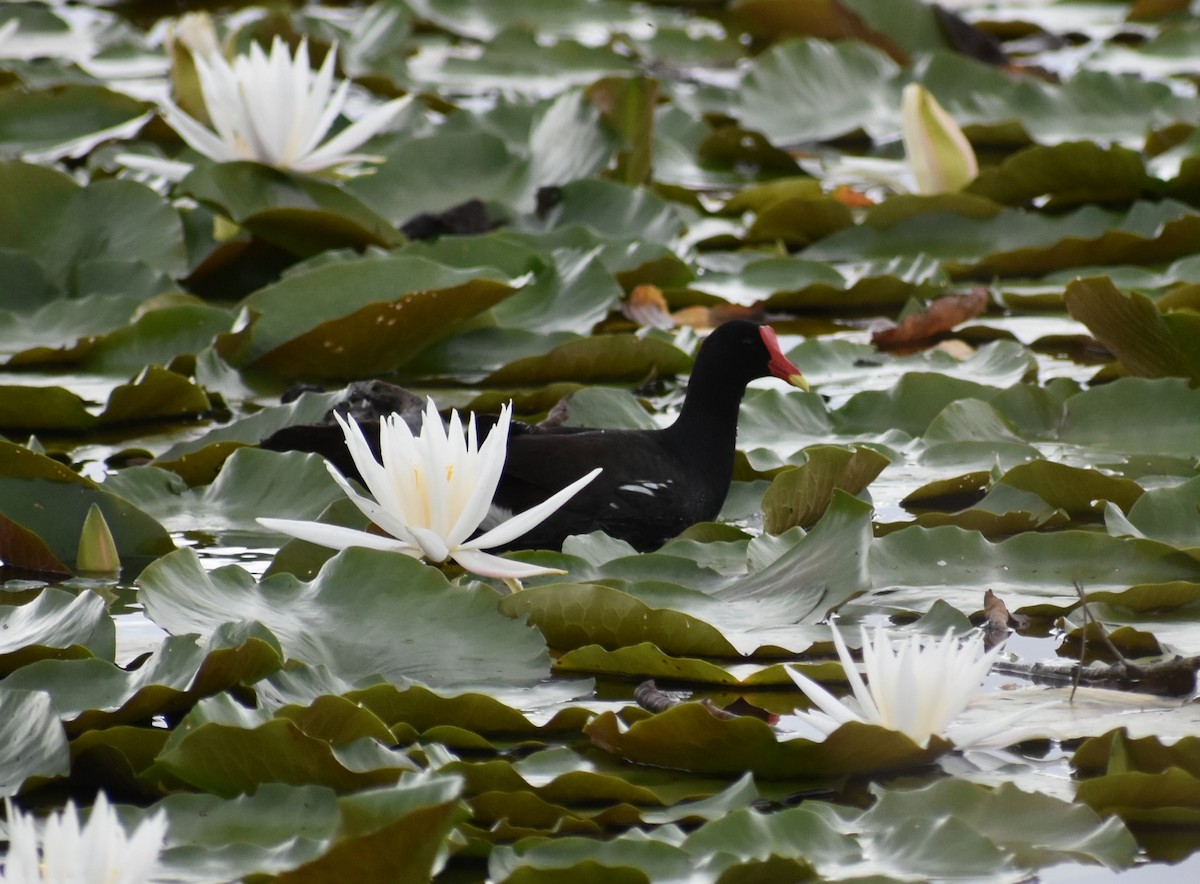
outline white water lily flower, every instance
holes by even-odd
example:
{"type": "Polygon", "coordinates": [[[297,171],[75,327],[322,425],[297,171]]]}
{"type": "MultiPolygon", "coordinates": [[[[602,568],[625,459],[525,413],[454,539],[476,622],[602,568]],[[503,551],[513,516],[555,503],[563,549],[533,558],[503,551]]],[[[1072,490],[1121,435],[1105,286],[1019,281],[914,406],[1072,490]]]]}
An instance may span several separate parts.
{"type": "Polygon", "coordinates": [[[934,735],[944,736],[947,728],[974,695],[1003,645],[984,653],[982,639],[976,634],[962,643],[949,633],[939,641],[916,635],[894,641],[884,628],[876,629],[873,640],[863,628],[863,656],[867,677],[866,685],[837,629],[833,629],[833,639],[854,695],[855,707],[837,698],[815,682],[795,670],[788,669],[792,679],[819,709],[796,714],[801,724],[823,738],[849,720],[873,724],[903,733],[924,749],[934,735]]]}
{"type": "Polygon", "coordinates": [[[396,551],[437,563],[452,559],[467,570],[478,574],[510,580],[562,571],[502,558],[483,550],[507,544],[537,526],[600,473],[598,467],[535,506],[472,538],[489,513],[505,460],[512,404],[502,406],[498,421],[480,446],[472,413],[465,436],[457,410],[451,413],[448,435],[432,399],[428,400],[421,432],[415,438],[399,413],[381,419],[380,447],[383,463],[378,462],[358,425],[335,414],[358,472],[374,499],[360,495],[331,464],[328,470],[355,505],[389,536],[315,522],[260,517],[257,521],[267,528],[336,550],[354,546],[396,551]]]}
{"type": "Polygon", "coordinates": [[[903,89],[901,112],[902,133],[907,159],[916,182],[918,193],[928,195],[958,191],[972,181],[978,175],[978,163],[972,147],[959,126],[931,94],[922,85],[911,83],[903,89]]]}
{"type": "Polygon", "coordinates": [[[33,884],[38,881],[60,884],[144,884],[160,877],[159,857],[167,829],[165,813],[161,810],[143,820],[131,834],[127,833],[102,791],[97,797],[86,824],[81,825],[77,808],[70,800],[63,811],[51,815],[40,828],[33,817],[16,809],[10,799],[6,799],[9,844],[0,881],[6,884],[33,884]]]}
{"type": "Polygon", "coordinates": [[[350,82],[333,83],[336,48],[329,50],[318,72],[310,68],[307,40],[302,40],[293,58],[282,38],[275,37],[268,57],[260,45],[252,44],[248,55],[238,55],[231,64],[218,53],[197,52],[194,57],[203,97],[213,128],[203,125],[169,100],[164,102],[164,119],[198,152],[218,162],[252,160],[281,169],[312,172],[380,159],[352,152],[391,123],[411,101],[411,95],[377,107],[326,142],[321,143],[345,105],[350,82]]]}

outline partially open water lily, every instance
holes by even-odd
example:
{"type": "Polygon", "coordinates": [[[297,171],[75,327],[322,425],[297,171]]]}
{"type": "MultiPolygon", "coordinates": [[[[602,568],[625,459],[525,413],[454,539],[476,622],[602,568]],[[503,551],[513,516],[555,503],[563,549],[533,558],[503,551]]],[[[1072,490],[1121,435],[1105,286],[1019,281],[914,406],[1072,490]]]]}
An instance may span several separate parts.
{"type": "Polygon", "coordinates": [[[978,173],[978,163],[972,147],[959,126],[926,88],[911,82],[903,89],[901,110],[902,136],[908,162],[916,182],[917,192],[928,195],[958,191],[972,181],[978,173]]]}
{"type": "Polygon", "coordinates": [[[9,844],[0,879],[5,884],[33,884],[38,881],[59,884],[143,884],[160,878],[159,856],[167,829],[166,816],[161,810],[141,822],[131,834],[122,825],[103,791],[97,797],[86,823],[81,824],[77,807],[70,800],[62,811],[53,814],[40,826],[34,818],[16,809],[9,798],[5,801],[9,844]]]}
{"type": "Polygon", "coordinates": [[[801,673],[789,669],[789,675],[818,709],[797,714],[800,724],[821,739],[849,721],[873,724],[903,733],[924,749],[933,736],[946,736],[946,729],[969,703],[1003,645],[985,653],[979,635],[961,641],[949,633],[939,641],[915,635],[893,641],[887,630],[878,627],[873,637],[863,628],[863,656],[867,677],[866,685],[837,628],[832,629],[834,642],[854,695],[853,701],[844,702],[801,673]]]}
{"type": "MultiPolygon", "coordinates": [[[[307,41],[303,39],[293,56],[281,38],[274,38],[269,56],[258,43],[251,46],[249,53],[237,56],[231,64],[217,52],[196,52],[193,56],[207,113],[212,121],[211,130],[168,99],[163,104],[163,117],[195,151],[217,162],[252,160],[284,170],[308,172],[345,168],[357,163],[376,161],[380,158],[353,152],[390,124],[411,101],[411,96],[384,103],[322,143],[345,105],[350,83],[344,80],[334,86],[335,49],[330,50],[316,73],[310,65],[307,41]]],[[[123,154],[121,160],[128,165],[177,177],[179,164],[123,154]]]]}
{"type": "Polygon", "coordinates": [[[504,466],[512,406],[502,406],[499,418],[481,446],[478,440],[475,417],[471,414],[465,433],[457,410],[451,413],[448,434],[432,400],[428,400],[420,435],[414,436],[400,414],[381,418],[380,446],[382,462],[377,461],[358,424],[335,413],[354,462],[374,500],[361,494],[331,465],[330,473],[358,508],[389,536],[316,522],[268,518],[257,519],[265,527],[336,550],[354,546],[396,551],[437,563],[452,559],[468,571],[507,580],[560,572],[553,569],[506,559],[483,551],[507,544],[534,528],[599,474],[598,467],[541,503],[474,536],[478,528],[496,517],[490,506],[504,466]]]}

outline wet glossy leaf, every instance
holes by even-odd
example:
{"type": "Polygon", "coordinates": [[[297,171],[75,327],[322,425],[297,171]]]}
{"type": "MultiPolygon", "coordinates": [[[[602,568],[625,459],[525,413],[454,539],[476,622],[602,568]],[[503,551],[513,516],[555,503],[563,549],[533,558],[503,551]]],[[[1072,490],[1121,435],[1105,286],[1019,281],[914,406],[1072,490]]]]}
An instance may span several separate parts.
{"type": "Polygon", "coordinates": [[[330,249],[349,247],[361,249],[370,245],[386,247],[399,244],[403,239],[387,220],[377,215],[343,189],[331,184],[299,174],[291,174],[256,163],[238,162],[198,166],[181,184],[182,190],[197,200],[216,209],[252,233],[299,256],[306,256],[330,249]]]}
{"type": "Polygon", "coordinates": [[[9,676],[13,687],[45,690],[50,696],[56,714],[64,721],[71,736],[90,730],[125,724],[144,724],[156,716],[180,714],[193,706],[200,698],[256,681],[279,668],[284,662],[275,638],[260,627],[235,629],[231,626],[218,631],[202,646],[193,635],[168,637],[157,651],[131,672],[103,659],[45,660],[25,667],[9,676]]]}
{"type": "MultiPolygon", "coordinates": [[[[21,446],[0,442],[0,507],[5,517],[37,535],[59,561],[74,562],[80,534],[88,510],[93,503],[99,505],[112,532],[120,556],[127,567],[140,569],[148,558],[164,554],[175,547],[165,530],[148,515],[122,499],[46,457],[21,446]]],[[[0,551],[0,556],[11,565],[23,560],[12,558],[20,555],[19,538],[10,535],[7,541],[19,544],[0,551]]]]}
{"type": "Polygon", "coordinates": [[[704,773],[730,774],[748,771],[765,778],[814,778],[918,766],[928,763],[949,745],[935,739],[925,751],[919,748],[904,735],[878,727],[850,722],[821,744],[799,739],[780,739],[778,734],[760,719],[742,716],[729,719],[717,718],[700,703],[686,703],[625,726],[613,712],[602,713],[585,728],[595,744],[630,761],[704,773]]]}
{"type": "Polygon", "coordinates": [[[871,546],[872,601],[904,610],[927,611],[934,586],[938,597],[961,610],[972,612],[982,610],[982,590],[990,588],[1004,598],[1010,610],[1027,612],[1034,610],[1060,611],[1073,606],[1077,598],[1071,582],[1078,581],[1087,589],[1125,588],[1134,582],[1158,582],[1200,579],[1200,563],[1164,545],[1144,540],[1111,537],[1084,531],[1065,531],[1054,534],[1021,534],[996,544],[985,540],[976,532],[950,527],[927,529],[914,526],[888,535],[871,546]]]}
{"type": "Polygon", "coordinates": [[[255,619],[277,636],[287,656],[329,667],[330,671],[350,681],[380,679],[404,686],[411,680],[434,686],[488,684],[530,684],[545,676],[549,664],[539,633],[496,612],[496,592],[477,583],[462,587],[449,584],[438,571],[407,556],[352,548],[332,558],[310,584],[284,573],[256,583],[251,575],[235,565],[207,572],[191,549],[158,559],[140,579],[141,599],[150,618],[170,632],[210,634],[224,623],[255,619]]]}
{"type": "Polygon", "coordinates": [[[485,131],[469,132],[442,132],[405,141],[388,151],[385,160],[371,176],[355,179],[348,183],[347,190],[394,224],[401,224],[422,213],[439,212],[473,199],[495,200],[517,208],[533,196],[530,163],[498,136],[485,131]]]}
{"type": "Polygon", "coordinates": [[[829,43],[815,38],[783,42],[758,58],[751,66],[742,84],[740,118],[747,127],[764,132],[778,144],[823,140],[863,130],[872,136],[899,131],[899,89],[892,81],[898,68],[883,52],[856,42],[829,43]]]}
{"type": "Polygon", "coordinates": [[[33,91],[9,89],[0,94],[0,153],[7,155],[18,154],[43,161],[65,156],[75,157],[85,154],[99,142],[107,138],[132,135],[149,119],[150,113],[145,103],[95,84],[72,84],[50,89],[33,91]]]}
{"type": "Polygon", "coordinates": [[[1185,335],[1177,335],[1150,298],[1136,292],[1122,293],[1107,277],[1094,277],[1073,281],[1066,289],[1066,304],[1072,315],[1088,326],[1089,330],[1112,352],[1131,375],[1146,377],[1181,376],[1200,383],[1200,362],[1185,335]]]}
{"type": "MultiPolygon", "coordinates": [[[[32,600],[20,606],[0,606],[0,671],[9,674],[38,660],[47,660],[95,657],[100,661],[112,661],[115,654],[115,626],[103,600],[96,594],[85,591],[75,596],[57,588],[46,587],[32,600]]],[[[35,683],[28,688],[40,689],[42,685],[35,683]]]]}
{"type": "Polygon", "coordinates": [[[817,522],[831,501],[835,490],[841,490],[853,495],[861,493],[889,463],[888,458],[868,448],[843,448],[832,446],[814,446],[805,450],[806,462],[801,466],[781,473],[775,477],[763,498],[764,526],[767,531],[777,534],[795,526],[810,527],[817,522]]]}
{"type": "Polygon", "coordinates": [[[285,515],[289,518],[316,519],[330,503],[343,498],[344,494],[331,478],[321,457],[297,452],[279,453],[240,447],[227,459],[212,484],[190,489],[178,474],[154,467],[137,467],[123,470],[107,482],[106,486],[151,514],[170,530],[200,530],[214,533],[235,531],[258,532],[262,530],[255,521],[260,516],[285,515]]]}
{"type": "Polygon", "coordinates": [[[964,857],[956,850],[945,852],[954,845],[938,836],[928,842],[916,836],[923,830],[932,836],[941,822],[953,820],[956,825],[987,838],[996,848],[1010,854],[1005,860],[1015,868],[1039,867],[1055,860],[1077,859],[1119,870],[1132,864],[1137,846],[1129,832],[1112,819],[1102,821],[1096,813],[1049,796],[1027,793],[1007,783],[994,790],[950,778],[913,791],[875,787],[878,800],[857,822],[863,829],[899,851],[900,865],[936,877],[943,863],[958,867],[964,857]],[[936,807],[937,820],[931,819],[930,808],[936,807]]]}
{"type": "Polygon", "coordinates": [[[248,365],[288,377],[342,378],[378,375],[400,367],[427,346],[448,335],[477,314],[498,303],[513,292],[507,285],[468,271],[458,271],[418,258],[365,258],[323,265],[287,278],[250,296],[243,305],[263,314],[253,327],[253,341],[246,358],[248,365]]]}
{"type": "Polygon", "coordinates": [[[74,276],[76,268],[90,261],[109,259],[136,261],[167,272],[183,270],[184,257],[180,216],[164,199],[146,187],[127,180],[98,181],[83,189],[62,173],[14,161],[0,161],[0,188],[9,195],[0,212],[0,247],[27,252],[42,265],[51,281],[65,294],[76,294],[81,283],[74,276]]]}
{"type": "Polygon", "coordinates": [[[1048,146],[1036,145],[1014,153],[997,166],[983,171],[967,190],[1007,205],[1022,205],[1042,197],[1049,197],[1048,205],[1057,209],[1090,203],[1110,205],[1128,203],[1149,194],[1155,187],[1155,182],[1145,170],[1142,159],[1135,151],[1117,146],[1104,147],[1089,141],[1077,141],[1048,146]]]}
{"type": "Polygon", "coordinates": [[[54,713],[48,696],[43,692],[0,688],[0,757],[0,795],[7,796],[17,794],[24,783],[32,777],[49,778],[68,773],[69,759],[66,737],[54,713]]]}
{"type": "Polygon", "coordinates": [[[546,354],[517,360],[490,374],[484,379],[487,384],[534,384],[566,379],[592,383],[639,379],[654,375],[667,375],[687,372],[691,365],[688,357],[670,344],[656,339],[622,335],[611,335],[576,339],[556,347],[546,354]]]}

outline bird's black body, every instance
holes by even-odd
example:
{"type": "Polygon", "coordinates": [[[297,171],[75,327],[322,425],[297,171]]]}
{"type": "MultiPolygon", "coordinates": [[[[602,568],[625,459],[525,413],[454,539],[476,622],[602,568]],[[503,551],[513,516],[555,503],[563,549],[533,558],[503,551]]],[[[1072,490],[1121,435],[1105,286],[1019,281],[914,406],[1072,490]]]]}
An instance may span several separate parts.
{"type": "MultiPolygon", "coordinates": [[[[601,473],[544,522],[508,546],[513,549],[560,548],[566,537],[599,529],[642,550],[654,549],[693,523],[714,519],[724,502],[732,476],[739,405],[748,382],[770,374],[801,385],[800,372],[782,355],[771,329],[741,320],[720,325],[704,342],[698,354],[680,415],[670,427],[656,430],[597,429],[569,427],[538,427],[512,422],[505,467],[492,504],[506,511],[520,512],[540,502],[594,468],[602,467],[601,473]]],[[[282,429],[262,444],[271,449],[317,451],[348,475],[357,475],[338,428],[323,425],[282,429]]],[[[360,422],[369,441],[378,447],[378,420],[360,422]]]]}

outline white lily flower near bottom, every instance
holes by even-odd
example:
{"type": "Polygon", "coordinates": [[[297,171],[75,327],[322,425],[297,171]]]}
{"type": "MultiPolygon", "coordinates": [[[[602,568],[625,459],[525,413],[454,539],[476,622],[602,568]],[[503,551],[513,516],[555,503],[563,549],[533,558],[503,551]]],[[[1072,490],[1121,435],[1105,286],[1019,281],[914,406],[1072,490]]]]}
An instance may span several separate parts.
{"type": "Polygon", "coordinates": [[[906,734],[915,743],[925,749],[933,736],[946,736],[946,730],[975,694],[1003,645],[984,653],[982,639],[976,634],[962,643],[950,633],[938,641],[916,635],[894,641],[884,628],[876,629],[873,640],[864,627],[862,632],[866,685],[836,626],[833,630],[834,642],[854,695],[853,704],[841,700],[799,672],[789,669],[789,675],[818,709],[795,714],[802,728],[821,740],[848,720],[877,725],[906,734]]]}
{"type": "Polygon", "coordinates": [[[500,480],[506,454],[512,404],[503,406],[498,420],[481,446],[478,442],[475,419],[472,413],[465,433],[457,410],[452,412],[447,433],[432,399],[427,404],[420,435],[414,436],[400,414],[381,418],[380,446],[382,462],[377,461],[358,424],[335,413],[354,463],[374,499],[358,493],[334,467],[327,465],[331,474],[361,512],[389,536],[316,522],[267,518],[256,520],[265,527],[336,550],[354,546],[396,551],[438,563],[451,559],[468,571],[509,581],[562,571],[503,558],[483,551],[512,542],[542,522],[601,472],[596,468],[542,502],[476,536],[472,536],[489,515],[491,503],[500,480]]]}
{"type": "Polygon", "coordinates": [[[81,825],[77,808],[70,800],[63,811],[51,815],[41,828],[34,818],[16,809],[9,798],[5,800],[9,842],[0,879],[5,884],[93,884],[143,884],[157,879],[160,874],[159,856],[167,829],[166,817],[162,810],[143,820],[131,834],[127,833],[102,791],[97,797],[86,823],[81,825]]]}

